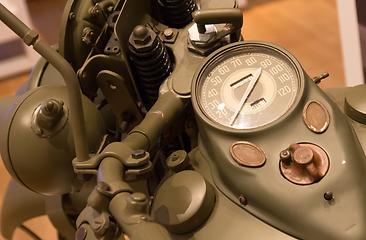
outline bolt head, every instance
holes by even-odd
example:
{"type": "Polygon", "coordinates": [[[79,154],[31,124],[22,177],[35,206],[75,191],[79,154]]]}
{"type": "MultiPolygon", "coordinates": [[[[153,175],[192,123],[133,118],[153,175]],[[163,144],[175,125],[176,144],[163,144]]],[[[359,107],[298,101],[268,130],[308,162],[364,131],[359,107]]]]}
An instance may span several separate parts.
{"type": "Polygon", "coordinates": [[[131,155],[133,159],[140,159],[146,156],[146,151],[142,149],[138,149],[140,150],[134,150],[131,155]]]}
{"type": "Polygon", "coordinates": [[[141,39],[143,39],[148,36],[148,32],[147,28],[141,25],[139,25],[134,28],[133,33],[134,37],[141,39]]]}
{"type": "Polygon", "coordinates": [[[75,18],[77,16],[72,12],[70,12],[69,16],[69,20],[71,20],[75,18]]]}
{"type": "Polygon", "coordinates": [[[217,30],[215,26],[211,24],[209,25],[205,25],[206,29],[206,32],[204,33],[199,33],[198,31],[197,24],[193,24],[188,30],[189,36],[190,41],[191,39],[192,44],[198,47],[200,46],[204,46],[208,45],[217,38],[216,37],[217,30]]]}
{"type": "Polygon", "coordinates": [[[163,33],[165,37],[169,39],[173,37],[173,30],[170,28],[166,28],[168,29],[165,29],[163,33]]]}
{"type": "Polygon", "coordinates": [[[45,105],[45,110],[48,112],[50,112],[54,109],[55,105],[53,101],[52,100],[48,101],[45,105]]]}
{"type": "Polygon", "coordinates": [[[141,25],[139,25],[135,27],[132,33],[129,38],[129,42],[136,50],[141,49],[149,48],[153,43],[157,36],[155,32],[149,28],[146,27],[141,25]]]}
{"type": "Polygon", "coordinates": [[[47,101],[41,106],[40,114],[42,114],[47,117],[52,117],[52,118],[60,114],[64,111],[63,106],[63,105],[60,101],[53,99],[51,99],[47,101]]]}

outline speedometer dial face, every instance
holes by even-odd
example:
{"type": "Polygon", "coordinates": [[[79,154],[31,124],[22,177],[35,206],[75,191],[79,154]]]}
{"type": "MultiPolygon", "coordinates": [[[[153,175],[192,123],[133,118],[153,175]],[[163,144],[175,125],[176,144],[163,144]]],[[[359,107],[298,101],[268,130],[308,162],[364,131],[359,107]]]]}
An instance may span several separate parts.
{"type": "Polygon", "coordinates": [[[271,46],[260,44],[241,44],[223,51],[213,56],[202,69],[198,77],[196,89],[196,94],[199,105],[202,111],[208,118],[217,123],[231,128],[240,129],[250,129],[266,125],[276,120],[286,113],[294,102],[298,94],[300,87],[299,73],[296,66],[290,58],[280,50],[271,46]]]}

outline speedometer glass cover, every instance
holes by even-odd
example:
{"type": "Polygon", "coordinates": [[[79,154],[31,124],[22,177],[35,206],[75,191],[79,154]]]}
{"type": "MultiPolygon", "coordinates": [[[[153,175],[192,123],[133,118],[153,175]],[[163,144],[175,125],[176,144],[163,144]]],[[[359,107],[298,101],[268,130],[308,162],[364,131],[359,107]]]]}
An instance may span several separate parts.
{"type": "Polygon", "coordinates": [[[200,108],[204,115],[212,121],[220,125],[235,129],[251,129],[267,125],[275,121],[285,114],[290,108],[298,97],[301,83],[298,66],[294,63],[293,57],[288,56],[285,50],[274,46],[262,43],[243,43],[234,45],[211,55],[202,68],[198,76],[195,94],[200,108]]]}

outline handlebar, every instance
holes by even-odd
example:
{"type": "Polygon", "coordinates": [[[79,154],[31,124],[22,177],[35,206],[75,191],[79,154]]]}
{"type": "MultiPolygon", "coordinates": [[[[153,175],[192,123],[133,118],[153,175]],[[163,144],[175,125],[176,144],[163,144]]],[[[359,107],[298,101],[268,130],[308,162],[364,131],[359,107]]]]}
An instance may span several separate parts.
{"type": "Polygon", "coordinates": [[[142,216],[142,217],[138,215],[134,216],[129,210],[128,204],[130,203],[131,195],[130,193],[120,193],[114,197],[111,201],[109,205],[109,209],[110,213],[114,216],[118,224],[122,227],[125,232],[130,238],[132,240],[142,240],[140,239],[149,240],[172,240],[167,230],[161,225],[153,222],[147,221],[147,216],[142,216]],[[137,224],[132,224],[127,221],[136,221],[139,216],[140,218],[137,224]]]}
{"type": "Polygon", "coordinates": [[[89,148],[86,139],[86,133],[81,94],[79,83],[77,76],[70,64],[50,46],[41,39],[38,38],[38,34],[33,30],[28,27],[19,19],[0,3],[0,20],[19,36],[28,46],[32,45],[35,51],[37,52],[54,66],[59,71],[63,78],[67,87],[70,105],[70,118],[72,126],[76,154],[78,159],[82,161],[89,159],[89,148]]]}

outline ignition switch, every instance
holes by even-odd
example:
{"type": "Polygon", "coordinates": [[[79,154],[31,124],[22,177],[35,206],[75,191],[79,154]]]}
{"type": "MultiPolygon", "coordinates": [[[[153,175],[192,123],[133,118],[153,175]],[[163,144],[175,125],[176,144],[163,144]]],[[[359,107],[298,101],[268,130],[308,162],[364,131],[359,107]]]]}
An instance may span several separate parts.
{"type": "Polygon", "coordinates": [[[292,182],[297,184],[304,185],[311,184],[320,181],[324,177],[328,170],[329,166],[329,159],[326,153],[323,149],[316,145],[308,143],[304,143],[296,144],[294,143],[280,153],[280,168],[281,172],[285,178],[292,182]]]}

